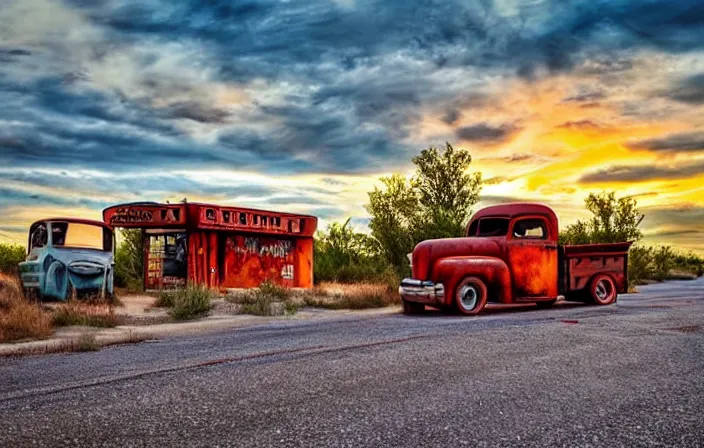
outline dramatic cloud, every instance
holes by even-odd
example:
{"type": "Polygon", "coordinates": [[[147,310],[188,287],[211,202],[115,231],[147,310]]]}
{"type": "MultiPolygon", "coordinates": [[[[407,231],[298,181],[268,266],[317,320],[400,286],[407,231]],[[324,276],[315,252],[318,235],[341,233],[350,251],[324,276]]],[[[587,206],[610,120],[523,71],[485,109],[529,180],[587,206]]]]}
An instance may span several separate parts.
{"type": "MultiPolygon", "coordinates": [[[[699,120],[704,99],[704,4],[698,0],[636,2],[628,0],[445,1],[317,0],[298,2],[271,0],[234,1],[166,0],[7,0],[0,9],[0,67],[0,227],[11,233],[39,213],[65,210],[85,215],[117,201],[193,198],[312,212],[330,220],[353,216],[358,227],[366,225],[365,196],[380,175],[411,172],[411,158],[424,148],[446,142],[470,147],[477,168],[489,179],[483,192],[490,198],[541,196],[578,204],[587,191],[573,185],[578,177],[585,183],[648,179],[688,179],[701,172],[700,161],[679,158],[698,156],[704,146],[699,120]],[[677,155],[676,165],[644,166],[642,153],[609,147],[608,133],[584,131],[606,129],[630,149],[677,155]],[[602,159],[613,156],[615,168],[600,169],[602,159]]],[[[693,201],[697,191],[686,182],[669,196],[643,197],[643,201],[693,201]]],[[[637,186],[624,194],[639,194],[637,186]]]]}
{"type": "Polygon", "coordinates": [[[662,137],[628,142],[627,146],[632,149],[647,150],[661,152],[699,152],[704,151],[704,132],[689,132],[685,133],[670,134],[662,137]]]}
{"type": "Polygon", "coordinates": [[[483,143],[500,143],[509,139],[522,128],[514,124],[508,124],[494,125],[486,123],[479,123],[473,125],[461,127],[457,129],[456,134],[457,138],[464,141],[483,143]]]}
{"type": "Polygon", "coordinates": [[[704,104],[704,73],[700,73],[686,78],[678,82],[671,91],[666,94],[670,99],[689,104],[699,105],[704,104]]]}
{"type": "Polygon", "coordinates": [[[637,165],[613,166],[606,169],[586,174],[578,180],[582,183],[628,182],[637,182],[664,179],[684,179],[694,176],[704,174],[704,162],[698,162],[687,165],[678,166],[637,165]]]}

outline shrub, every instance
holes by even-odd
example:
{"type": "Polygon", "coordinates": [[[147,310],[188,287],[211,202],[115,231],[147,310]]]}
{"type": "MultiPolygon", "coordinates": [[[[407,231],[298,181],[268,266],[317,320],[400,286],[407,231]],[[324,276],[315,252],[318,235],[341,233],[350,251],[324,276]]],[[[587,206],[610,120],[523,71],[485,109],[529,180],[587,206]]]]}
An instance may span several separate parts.
{"type": "Polygon", "coordinates": [[[18,274],[18,264],[26,260],[26,252],[23,246],[15,244],[0,243],[0,272],[4,272],[10,274],[18,274]]]}
{"type": "Polygon", "coordinates": [[[161,292],[153,305],[157,307],[166,307],[171,308],[170,315],[177,320],[187,320],[202,317],[210,311],[211,307],[211,302],[214,296],[213,291],[204,286],[195,284],[188,284],[187,288],[161,292]]]}
{"type": "Polygon", "coordinates": [[[674,255],[675,255],[670,246],[661,246],[654,250],[653,251],[652,259],[653,267],[653,277],[658,280],[663,280],[667,278],[671,269],[674,267],[674,255]]]}
{"type": "Polygon", "coordinates": [[[80,335],[78,339],[76,340],[75,351],[83,352],[92,351],[96,351],[100,350],[100,345],[96,339],[95,335],[89,333],[85,333],[80,335]]]}
{"type": "Polygon", "coordinates": [[[653,248],[637,245],[636,246],[632,246],[629,252],[628,269],[628,277],[629,287],[641,284],[644,280],[652,278],[653,269],[652,266],[652,260],[653,248]]]}
{"type": "Polygon", "coordinates": [[[275,316],[287,314],[295,314],[299,306],[293,301],[293,296],[291,291],[267,280],[261,284],[259,288],[228,295],[226,300],[242,305],[242,312],[246,314],[251,314],[261,316],[275,316]]]}
{"type": "Polygon", "coordinates": [[[76,302],[70,302],[58,306],[53,312],[53,322],[55,326],[87,326],[105,328],[115,327],[118,323],[118,319],[114,312],[113,307],[104,303],[100,304],[96,304],[76,302]]]}

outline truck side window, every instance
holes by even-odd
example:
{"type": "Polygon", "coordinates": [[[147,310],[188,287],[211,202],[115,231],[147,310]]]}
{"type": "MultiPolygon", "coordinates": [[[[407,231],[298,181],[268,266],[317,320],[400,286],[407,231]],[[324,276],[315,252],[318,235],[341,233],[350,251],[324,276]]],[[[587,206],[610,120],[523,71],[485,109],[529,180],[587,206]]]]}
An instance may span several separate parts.
{"type": "Polygon", "coordinates": [[[508,234],[509,218],[482,218],[479,222],[479,227],[478,231],[477,236],[483,237],[494,236],[504,236],[508,234]]]}
{"type": "Polygon", "coordinates": [[[31,230],[30,245],[30,250],[34,248],[40,248],[46,246],[48,242],[48,237],[47,228],[44,223],[39,223],[31,230]]]}
{"type": "Polygon", "coordinates": [[[530,239],[546,239],[547,235],[547,232],[544,221],[540,219],[525,219],[516,222],[513,229],[513,238],[530,239]]]}

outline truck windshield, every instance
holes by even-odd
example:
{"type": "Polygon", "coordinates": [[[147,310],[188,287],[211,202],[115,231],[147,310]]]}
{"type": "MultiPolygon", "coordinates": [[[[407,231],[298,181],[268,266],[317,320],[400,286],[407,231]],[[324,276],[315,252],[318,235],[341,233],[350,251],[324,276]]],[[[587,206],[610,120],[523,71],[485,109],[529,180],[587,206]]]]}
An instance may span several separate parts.
{"type": "Polygon", "coordinates": [[[508,232],[509,222],[509,218],[481,218],[478,225],[478,230],[475,236],[485,237],[490,236],[505,236],[508,232]]]}
{"type": "Polygon", "coordinates": [[[52,243],[54,247],[73,248],[82,248],[95,249],[105,251],[112,251],[112,233],[101,226],[81,223],[57,222],[51,223],[52,233],[52,243]]]}

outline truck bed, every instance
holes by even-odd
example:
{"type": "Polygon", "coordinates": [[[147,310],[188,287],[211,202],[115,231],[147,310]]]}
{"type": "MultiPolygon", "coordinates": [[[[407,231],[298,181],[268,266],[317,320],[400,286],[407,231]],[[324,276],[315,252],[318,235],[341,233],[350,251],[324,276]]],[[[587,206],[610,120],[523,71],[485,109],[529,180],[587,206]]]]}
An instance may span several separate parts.
{"type": "Polygon", "coordinates": [[[621,243],[570,245],[561,246],[559,251],[560,257],[559,265],[560,269],[560,289],[562,294],[583,290],[588,287],[590,280],[597,274],[609,274],[614,280],[619,293],[627,292],[628,286],[628,251],[632,243],[628,242],[621,243]]]}

